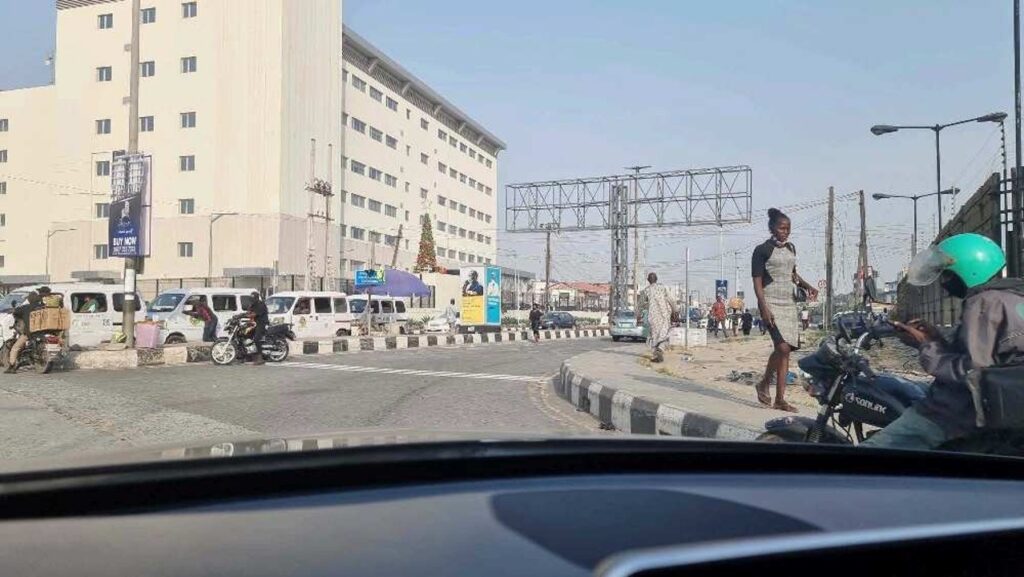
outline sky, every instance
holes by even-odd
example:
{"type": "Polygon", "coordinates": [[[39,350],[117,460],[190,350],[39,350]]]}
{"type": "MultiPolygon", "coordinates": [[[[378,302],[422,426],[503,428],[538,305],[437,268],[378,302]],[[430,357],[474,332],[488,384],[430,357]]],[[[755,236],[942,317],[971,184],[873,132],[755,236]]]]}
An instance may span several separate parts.
{"type": "MultiPolygon", "coordinates": [[[[345,0],[343,21],[507,143],[499,158],[499,190],[503,202],[505,184],[622,173],[625,166],[640,164],[663,170],[749,164],[753,172],[753,224],[726,229],[721,250],[716,232],[681,228],[649,230],[643,266],[670,282],[682,282],[684,246],[691,248],[690,288],[709,293],[721,268],[749,292],[749,254],[767,235],[764,214],[768,207],[812,206],[790,212],[801,274],[813,283],[824,277],[825,198],[831,185],[837,193],[836,290],[844,292],[852,286],[859,230],[856,190],[866,192],[869,262],[889,281],[909,261],[912,214],[910,201],[874,201],[871,193],[921,194],[935,190],[934,146],[931,131],[908,131],[877,137],[868,132],[873,124],[935,124],[1001,111],[1011,113],[1007,138],[1013,164],[1012,0],[727,1],[581,0],[495,2],[396,0],[345,0]]],[[[54,42],[54,3],[50,0],[0,0],[0,21],[9,23],[0,37],[0,88],[46,83],[51,72],[43,63],[54,42]]],[[[971,123],[942,132],[943,187],[960,187],[960,203],[1001,165],[999,125],[971,123]]],[[[610,240],[607,233],[563,233],[553,239],[553,279],[608,281],[610,240]]],[[[534,234],[511,234],[497,231],[500,263],[543,275],[543,238],[534,234]]],[[[935,233],[935,202],[920,202],[921,246],[935,233]]]]}

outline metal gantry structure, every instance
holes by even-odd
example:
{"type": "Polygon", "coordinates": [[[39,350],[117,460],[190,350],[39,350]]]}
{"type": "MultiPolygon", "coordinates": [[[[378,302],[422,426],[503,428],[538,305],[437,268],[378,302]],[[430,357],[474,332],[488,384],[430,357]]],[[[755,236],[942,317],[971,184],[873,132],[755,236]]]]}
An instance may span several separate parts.
{"type": "Polygon", "coordinates": [[[611,234],[611,287],[610,312],[627,305],[629,285],[629,230],[641,228],[738,224],[751,222],[752,198],[752,171],[748,165],[698,169],[640,173],[513,184],[505,185],[506,231],[512,233],[567,232],[609,230],[611,234]]]}

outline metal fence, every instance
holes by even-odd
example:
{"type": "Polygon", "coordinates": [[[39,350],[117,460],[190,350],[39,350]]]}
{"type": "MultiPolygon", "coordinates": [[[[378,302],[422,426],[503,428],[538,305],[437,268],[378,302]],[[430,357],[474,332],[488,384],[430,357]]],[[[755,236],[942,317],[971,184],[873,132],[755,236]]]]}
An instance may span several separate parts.
{"type": "MultiPolygon", "coordinates": [[[[946,224],[934,242],[938,242],[953,235],[969,232],[985,235],[993,239],[1005,249],[1007,244],[1004,240],[1007,236],[1009,213],[1000,209],[1000,197],[1005,198],[1005,206],[1009,206],[1010,188],[1009,181],[1003,181],[998,173],[993,173],[967,201],[954,217],[946,224]]],[[[958,321],[960,313],[960,300],[948,297],[937,283],[924,287],[911,286],[904,278],[899,284],[897,291],[897,315],[903,319],[920,318],[937,325],[952,325],[958,321]]]]}

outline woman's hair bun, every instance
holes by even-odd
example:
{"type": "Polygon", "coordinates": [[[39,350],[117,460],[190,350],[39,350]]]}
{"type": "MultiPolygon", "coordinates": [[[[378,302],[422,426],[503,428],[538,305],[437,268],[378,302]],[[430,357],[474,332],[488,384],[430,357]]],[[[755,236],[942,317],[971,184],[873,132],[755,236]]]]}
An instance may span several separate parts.
{"type": "Polygon", "coordinates": [[[769,208],[767,213],[769,218],[773,220],[777,218],[782,215],[782,213],[779,209],[775,208],[769,208]]]}

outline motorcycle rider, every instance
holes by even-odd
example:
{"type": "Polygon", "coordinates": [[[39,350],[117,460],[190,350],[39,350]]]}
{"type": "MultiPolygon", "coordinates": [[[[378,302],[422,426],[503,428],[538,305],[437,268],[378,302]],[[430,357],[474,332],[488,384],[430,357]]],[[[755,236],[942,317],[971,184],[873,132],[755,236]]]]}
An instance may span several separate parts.
{"type": "Polygon", "coordinates": [[[960,322],[948,341],[935,326],[920,320],[894,323],[903,342],[920,350],[919,359],[922,367],[935,378],[926,395],[892,423],[869,438],[863,445],[878,447],[917,449],[934,448],[949,440],[967,436],[975,431],[975,407],[966,381],[969,370],[996,365],[1019,364],[1024,354],[1024,280],[998,277],[1005,264],[1005,256],[1001,248],[989,238],[977,234],[967,233],[953,236],[917,255],[912,262],[907,277],[908,283],[924,287],[938,280],[947,293],[962,300],[960,322]]]}
{"type": "Polygon", "coordinates": [[[28,341],[30,325],[30,316],[32,311],[43,308],[42,300],[40,296],[37,292],[33,291],[27,295],[25,302],[13,310],[12,315],[15,320],[15,330],[19,333],[10,351],[7,370],[3,371],[7,374],[16,374],[18,367],[18,358],[21,352],[25,347],[28,341]]]}
{"type": "Polygon", "coordinates": [[[256,345],[257,349],[257,353],[253,361],[253,365],[263,365],[265,361],[260,353],[262,340],[269,324],[269,315],[267,307],[259,292],[253,291],[251,294],[252,300],[247,310],[254,322],[253,341],[256,345]]]}

